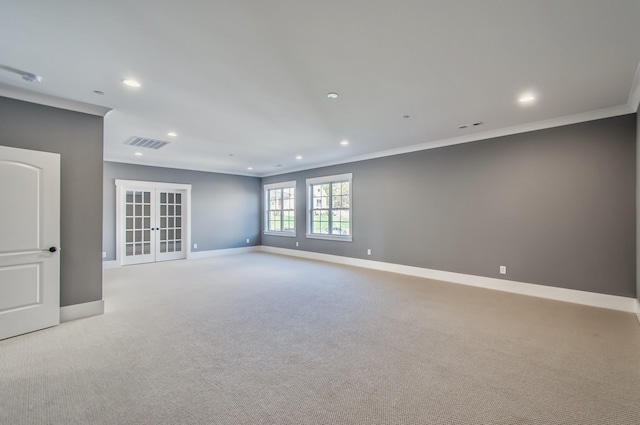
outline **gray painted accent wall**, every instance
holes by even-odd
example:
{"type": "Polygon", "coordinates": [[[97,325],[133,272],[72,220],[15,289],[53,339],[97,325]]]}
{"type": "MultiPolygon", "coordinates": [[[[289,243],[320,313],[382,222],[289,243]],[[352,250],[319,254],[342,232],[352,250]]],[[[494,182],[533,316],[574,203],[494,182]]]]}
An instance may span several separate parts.
{"type": "Polygon", "coordinates": [[[264,245],[338,255],[586,291],[631,297],[636,297],[635,189],[636,115],[622,116],[458,145],[268,177],[262,184],[296,180],[298,188],[296,206],[297,238],[262,235],[264,245]],[[305,178],[353,172],[353,243],[306,239],[305,178]],[[507,265],[507,275],[499,275],[499,265],[507,265]],[[368,248],[372,249],[372,256],[365,255],[368,248]]]}
{"type": "Polygon", "coordinates": [[[61,264],[60,301],[61,307],[102,299],[102,266],[100,254],[102,231],[102,189],[103,117],[96,116],[0,97],[0,145],[61,154],[61,243],[60,260],[61,264]]]}
{"type": "Polygon", "coordinates": [[[116,192],[115,179],[192,184],[192,242],[198,245],[197,249],[191,248],[193,252],[260,245],[260,197],[261,187],[259,178],[206,172],[136,165],[111,162],[105,162],[103,183],[104,201],[103,251],[107,252],[107,260],[115,260],[116,220],[116,192]],[[246,238],[250,238],[250,244],[246,243],[246,238]]]}

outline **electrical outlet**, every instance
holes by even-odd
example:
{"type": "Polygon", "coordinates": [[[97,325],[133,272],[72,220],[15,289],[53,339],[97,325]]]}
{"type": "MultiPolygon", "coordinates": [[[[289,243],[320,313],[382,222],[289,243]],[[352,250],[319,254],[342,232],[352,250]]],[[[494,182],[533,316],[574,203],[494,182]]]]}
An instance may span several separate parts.
{"type": "Polygon", "coordinates": [[[195,248],[196,250],[198,246],[195,242],[193,245],[194,250],[195,248]]]}
{"type": "Polygon", "coordinates": [[[506,266],[500,266],[499,269],[500,274],[504,274],[503,275],[507,273],[506,266]]]}
{"type": "Polygon", "coordinates": [[[369,255],[370,257],[371,253],[371,249],[367,249],[367,255],[369,255]]]}
{"type": "Polygon", "coordinates": [[[299,243],[300,242],[296,241],[296,247],[299,247],[299,243]]]}
{"type": "Polygon", "coordinates": [[[102,257],[104,260],[107,256],[107,252],[102,252],[102,257]]]}
{"type": "Polygon", "coordinates": [[[246,240],[247,245],[249,242],[250,244],[250,240],[248,237],[246,240]]]}

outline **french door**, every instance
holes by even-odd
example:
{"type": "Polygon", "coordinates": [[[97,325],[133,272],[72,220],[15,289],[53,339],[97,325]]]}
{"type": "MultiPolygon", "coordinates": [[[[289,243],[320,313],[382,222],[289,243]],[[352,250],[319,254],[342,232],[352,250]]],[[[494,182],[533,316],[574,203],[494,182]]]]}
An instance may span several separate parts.
{"type": "Polygon", "coordinates": [[[119,237],[117,242],[119,249],[117,255],[121,265],[127,265],[187,258],[189,243],[189,223],[190,185],[177,185],[147,182],[138,182],[117,180],[119,207],[117,212],[118,220],[119,237]]]}

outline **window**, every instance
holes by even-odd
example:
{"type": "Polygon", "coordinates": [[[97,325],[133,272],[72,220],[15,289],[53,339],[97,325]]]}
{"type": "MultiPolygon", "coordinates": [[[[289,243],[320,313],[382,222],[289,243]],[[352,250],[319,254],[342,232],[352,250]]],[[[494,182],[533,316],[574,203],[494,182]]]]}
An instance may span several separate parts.
{"type": "Polygon", "coordinates": [[[352,173],[347,174],[307,179],[308,204],[307,237],[311,238],[352,241],[352,225],[351,216],[352,193],[351,188],[352,184],[352,173]]]}
{"type": "Polygon", "coordinates": [[[264,186],[265,200],[265,222],[264,233],[269,235],[296,236],[295,219],[295,181],[281,183],[269,184],[264,186]]]}

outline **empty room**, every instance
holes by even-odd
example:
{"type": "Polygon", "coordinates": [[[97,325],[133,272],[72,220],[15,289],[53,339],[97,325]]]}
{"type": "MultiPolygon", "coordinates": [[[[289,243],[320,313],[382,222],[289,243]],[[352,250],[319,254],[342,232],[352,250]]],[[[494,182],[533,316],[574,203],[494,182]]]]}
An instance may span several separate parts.
{"type": "Polygon", "coordinates": [[[291,1],[152,1],[6,0],[0,8],[0,424],[289,424],[640,425],[640,238],[638,201],[640,194],[640,3],[636,0],[291,1]]]}

